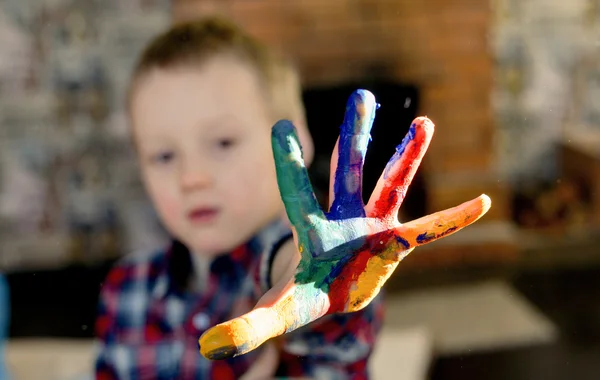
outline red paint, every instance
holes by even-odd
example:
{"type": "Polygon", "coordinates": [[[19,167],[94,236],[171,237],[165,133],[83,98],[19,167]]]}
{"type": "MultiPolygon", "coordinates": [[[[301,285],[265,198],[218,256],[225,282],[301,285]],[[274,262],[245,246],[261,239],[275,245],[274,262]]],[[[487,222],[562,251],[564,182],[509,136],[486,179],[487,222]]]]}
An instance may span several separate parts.
{"type": "Polygon", "coordinates": [[[374,205],[372,217],[380,218],[384,218],[390,215],[390,213],[396,213],[404,198],[410,184],[415,175],[423,157],[427,149],[432,136],[432,129],[425,128],[423,121],[419,120],[414,123],[416,123],[415,136],[413,140],[408,143],[402,155],[390,171],[388,179],[384,184],[377,200],[374,205]]]}
{"type": "Polygon", "coordinates": [[[365,271],[368,261],[372,256],[369,250],[362,250],[354,255],[353,257],[344,267],[337,278],[331,284],[329,294],[335,295],[334,299],[330,299],[331,305],[329,313],[343,312],[349,299],[349,294],[352,284],[356,282],[361,274],[365,271]]]}

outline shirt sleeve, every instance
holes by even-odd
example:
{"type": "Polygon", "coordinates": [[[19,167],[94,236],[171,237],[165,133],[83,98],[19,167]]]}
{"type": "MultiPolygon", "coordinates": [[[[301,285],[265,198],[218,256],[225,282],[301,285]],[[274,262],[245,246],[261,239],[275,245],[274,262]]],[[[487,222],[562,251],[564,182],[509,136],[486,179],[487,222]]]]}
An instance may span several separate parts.
{"type": "Polygon", "coordinates": [[[119,352],[121,347],[118,342],[118,338],[119,304],[122,292],[130,278],[130,272],[127,267],[118,265],[111,269],[101,287],[95,328],[96,336],[96,352],[95,369],[96,379],[101,380],[108,380],[119,379],[119,367],[122,371],[123,363],[119,363],[119,352]]]}
{"type": "Polygon", "coordinates": [[[326,316],[315,322],[283,336],[280,366],[278,372],[278,376],[303,377],[309,377],[313,379],[352,380],[366,380],[370,378],[368,364],[375,345],[376,339],[381,329],[384,312],[381,292],[368,306],[358,312],[331,315],[326,316]]]}
{"type": "Polygon", "coordinates": [[[256,298],[258,299],[272,287],[271,278],[271,270],[277,252],[286,242],[293,238],[292,230],[285,223],[279,221],[268,227],[258,238],[260,253],[260,259],[258,264],[254,269],[254,278],[256,298]]]}
{"type": "MultiPolygon", "coordinates": [[[[381,329],[384,312],[382,299],[383,291],[368,305],[358,312],[329,315],[290,333],[280,336],[280,365],[276,376],[293,377],[309,377],[313,379],[342,380],[369,380],[368,362],[374,348],[376,338],[381,329]]],[[[261,294],[271,288],[270,277],[272,263],[280,247],[293,237],[290,230],[284,224],[270,229],[267,233],[263,235],[262,254],[260,268],[255,273],[255,278],[261,294]]]]}

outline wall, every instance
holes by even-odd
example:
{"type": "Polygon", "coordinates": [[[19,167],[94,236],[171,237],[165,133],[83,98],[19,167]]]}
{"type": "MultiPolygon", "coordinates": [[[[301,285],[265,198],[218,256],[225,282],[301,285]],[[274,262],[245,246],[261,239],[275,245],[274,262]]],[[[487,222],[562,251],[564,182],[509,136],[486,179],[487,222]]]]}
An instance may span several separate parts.
{"type": "Polygon", "coordinates": [[[92,261],[130,251],[140,245],[153,246],[155,221],[137,177],[123,113],[123,96],[129,73],[138,51],[148,39],[168,25],[170,20],[170,2],[166,0],[91,0],[87,1],[71,0],[42,1],[36,0],[6,0],[0,6],[0,143],[0,269],[62,265],[70,260],[92,261]]]}
{"type": "Polygon", "coordinates": [[[426,171],[430,189],[429,207],[431,211],[453,206],[484,192],[493,197],[494,207],[486,218],[504,220],[508,214],[507,191],[496,172],[495,138],[491,99],[494,68],[489,43],[489,31],[492,15],[489,2],[482,0],[332,0],[286,1],[282,0],[224,1],[180,0],[174,2],[173,10],[176,21],[212,12],[220,12],[233,18],[258,37],[291,53],[298,61],[307,86],[342,82],[375,74],[418,85],[422,92],[420,112],[432,118],[438,128],[422,169],[426,171]]]}
{"type": "Polygon", "coordinates": [[[531,0],[527,1],[511,0],[495,0],[492,41],[493,50],[496,57],[496,85],[494,89],[494,108],[497,118],[497,146],[501,171],[516,185],[526,184],[533,181],[552,180],[561,175],[557,163],[560,158],[556,143],[567,134],[600,130],[600,56],[598,52],[600,32],[600,0],[531,0]]]}

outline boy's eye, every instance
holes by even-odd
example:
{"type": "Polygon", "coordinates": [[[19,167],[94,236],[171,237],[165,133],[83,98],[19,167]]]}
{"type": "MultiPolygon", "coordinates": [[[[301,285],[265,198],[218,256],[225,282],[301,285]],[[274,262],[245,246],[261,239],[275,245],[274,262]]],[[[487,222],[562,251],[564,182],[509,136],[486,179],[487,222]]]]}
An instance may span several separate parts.
{"type": "Polygon", "coordinates": [[[174,157],[174,153],[172,152],[162,152],[152,156],[151,160],[156,163],[167,163],[171,161],[174,157]]]}
{"type": "Polygon", "coordinates": [[[224,148],[226,149],[231,147],[235,144],[235,140],[231,138],[224,138],[217,141],[220,148],[224,148]]]}

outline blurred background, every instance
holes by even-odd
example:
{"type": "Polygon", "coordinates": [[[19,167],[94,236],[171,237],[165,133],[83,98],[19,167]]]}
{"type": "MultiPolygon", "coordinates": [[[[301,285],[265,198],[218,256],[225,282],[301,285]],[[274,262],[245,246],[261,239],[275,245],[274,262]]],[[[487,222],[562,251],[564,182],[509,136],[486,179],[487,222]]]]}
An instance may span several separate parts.
{"type": "Polygon", "coordinates": [[[6,363],[17,379],[66,379],[89,373],[92,366],[93,326],[99,287],[111,264],[125,253],[159,245],[166,238],[137,178],[123,110],[124,89],[135,58],[146,41],[173,22],[218,12],[232,18],[257,37],[293,56],[301,70],[309,126],[316,140],[316,159],[310,171],[319,195],[326,194],[330,156],[348,95],[356,88],[371,89],[380,104],[366,165],[365,188],[367,195],[415,115],[428,115],[436,124],[436,134],[400,214],[404,221],[459,204],[486,192],[494,205],[484,219],[458,234],[418,249],[401,264],[386,287],[387,321],[373,361],[374,379],[600,379],[600,158],[600,0],[210,0],[3,0],[0,4],[0,269],[8,280],[11,318],[6,354],[6,363]]]}

